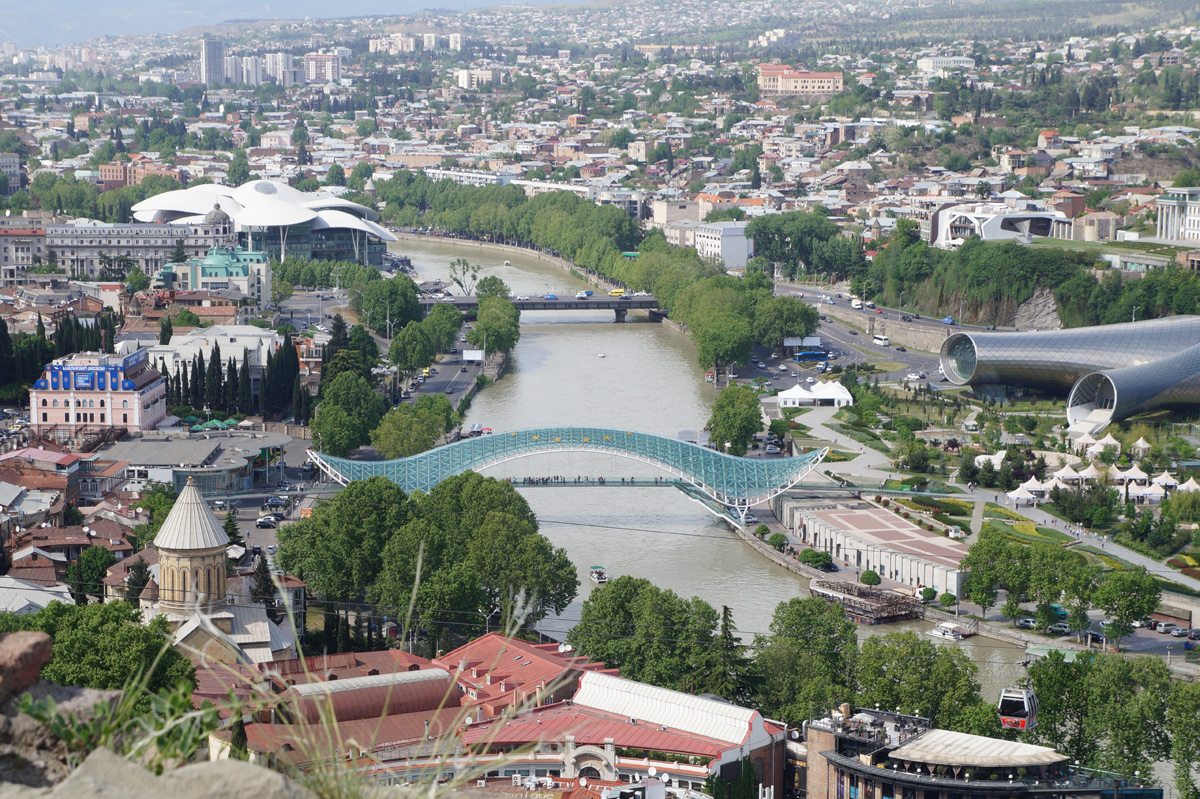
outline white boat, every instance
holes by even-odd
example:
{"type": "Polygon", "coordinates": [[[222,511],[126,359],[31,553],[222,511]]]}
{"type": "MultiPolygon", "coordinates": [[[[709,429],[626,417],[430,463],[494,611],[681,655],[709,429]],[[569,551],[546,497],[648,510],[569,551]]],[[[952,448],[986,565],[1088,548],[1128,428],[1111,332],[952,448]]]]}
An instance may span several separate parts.
{"type": "Polygon", "coordinates": [[[961,641],[964,637],[961,630],[958,625],[952,622],[942,622],[926,633],[933,637],[956,642],[961,641]]]}
{"type": "Polygon", "coordinates": [[[607,583],[609,579],[603,567],[597,566],[593,566],[590,570],[590,579],[597,584],[602,584],[607,583]]]}
{"type": "Polygon", "coordinates": [[[504,261],[504,266],[511,266],[511,261],[507,260],[504,261]]]}
{"type": "Polygon", "coordinates": [[[605,353],[599,353],[597,357],[604,358],[606,357],[605,353]]]}

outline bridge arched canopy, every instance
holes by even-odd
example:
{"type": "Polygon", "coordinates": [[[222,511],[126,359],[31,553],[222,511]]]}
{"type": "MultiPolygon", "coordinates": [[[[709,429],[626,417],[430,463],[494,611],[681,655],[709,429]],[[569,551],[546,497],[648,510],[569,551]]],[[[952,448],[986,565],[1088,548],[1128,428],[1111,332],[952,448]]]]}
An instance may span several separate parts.
{"type": "Polygon", "coordinates": [[[744,508],[767,500],[798,483],[820,463],[828,450],[817,450],[798,457],[765,459],[732,457],[685,441],[646,433],[602,428],[554,427],[521,430],[469,438],[407,458],[384,461],[362,461],[331,457],[312,450],[310,456],[330,478],[342,484],[381,475],[409,492],[417,490],[427,492],[443,480],[469,470],[478,470],[519,458],[556,451],[608,453],[659,467],[728,507],[744,508]]]}

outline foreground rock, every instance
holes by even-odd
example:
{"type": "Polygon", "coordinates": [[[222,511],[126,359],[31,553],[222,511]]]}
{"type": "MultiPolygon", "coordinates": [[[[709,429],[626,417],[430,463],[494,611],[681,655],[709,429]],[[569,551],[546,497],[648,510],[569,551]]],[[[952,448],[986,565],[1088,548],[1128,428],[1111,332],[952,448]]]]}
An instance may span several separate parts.
{"type": "Polygon", "coordinates": [[[193,764],[157,777],[138,765],[103,748],[94,752],[66,779],[53,789],[6,786],[0,785],[0,799],[164,799],[209,799],[214,796],[223,799],[317,799],[312,792],[275,772],[243,762],[226,760],[193,764]]]}

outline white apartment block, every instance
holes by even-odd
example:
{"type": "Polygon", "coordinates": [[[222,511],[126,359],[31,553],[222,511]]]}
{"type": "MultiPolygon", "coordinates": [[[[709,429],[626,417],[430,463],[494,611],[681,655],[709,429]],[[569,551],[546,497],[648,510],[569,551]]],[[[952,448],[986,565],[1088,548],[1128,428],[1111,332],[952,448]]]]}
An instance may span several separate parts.
{"type": "Polygon", "coordinates": [[[20,166],[20,161],[18,153],[0,153],[0,174],[3,174],[7,180],[7,194],[10,195],[20,190],[21,183],[20,166]]]}
{"type": "Polygon", "coordinates": [[[963,70],[970,70],[976,67],[976,59],[969,57],[947,56],[922,57],[916,61],[917,70],[927,73],[942,71],[963,70]]]}
{"type": "Polygon", "coordinates": [[[294,56],[289,53],[279,52],[267,54],[264,61],[264,68],[265,74],[279,80],[282,74],[293,69],[294,56]]]}
{"type": "Polygon", "coordinates": [[[422,35],[422,45],[424,50],[429,51],[437,50],[437,35],[434,33],[426,33],[422,35]]]}
{"type": "Polygon", "coordinates": [[[426,167],[423,171],[428,178],[433,181],[448,180],[461,184],[475,186],[506,185],[514,179],[515,175],[487,171],[456,168],[426,167]]]}
{"type": "Polygon", "coordinates": [[[746,237],[746,232],[749,222],[723,221],[702,224],[695,228],[695,249],[702,258],[714,260],[723,264],[726,270],[744,270],[748,261],[753,255],[753,240],[746,237]]]}
{"type": "Polygon", "coordinates": [[[461,52],[463,48],[463,35],[460,33],[453,33],[448,35],[448,49],[455,52],[461,52]]]}
{"type": "Polygon", "coordinates": [[[248,56],[241,59],[242,82],[251,86],[258,86],[262,84],[264,75],[263,62],[262,58],[255,56],[248,56]]]}
{"type": "Polygon", "coordinates": [[[457,83],[460,88],[474,90],[484,85],[497,84],[501,83],[504,73],[498,68],[470,68],[457,70],[457,83]]]}
{"type": "Polygon", "coordinates": [[[242,57],[230,55],[224,58],[224,76],[225,82],[235,85],[239,85],[243,83],[242,67],[242,57]]]}

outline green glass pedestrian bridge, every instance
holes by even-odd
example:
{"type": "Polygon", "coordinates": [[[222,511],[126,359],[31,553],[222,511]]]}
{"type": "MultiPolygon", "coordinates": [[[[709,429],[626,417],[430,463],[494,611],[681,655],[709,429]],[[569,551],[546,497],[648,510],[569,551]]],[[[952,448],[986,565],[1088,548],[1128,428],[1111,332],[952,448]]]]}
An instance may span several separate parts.
{"type": "Polygon", "coordinates": [[[576,427],[554,427],[523,430],[472,437],[407,458],[384,461],[363,461],[332,457],[310,449],[309,455],[328,478],[343,485],[375,476],[384,476],[406,491],[429,491],[445,478],[470,470],[478,470],[516,459],[552,452],[584,452],[609,454],[655,466],[728,508],[741,511],[774,497],[798,483],[820,463],[829,450],[821,449],[794,458],[743,458],[726,455],[689,442],[651,434],[613,429],[576,427]]]}

